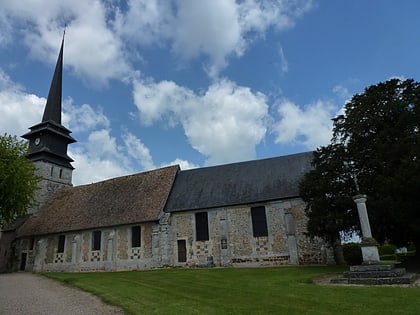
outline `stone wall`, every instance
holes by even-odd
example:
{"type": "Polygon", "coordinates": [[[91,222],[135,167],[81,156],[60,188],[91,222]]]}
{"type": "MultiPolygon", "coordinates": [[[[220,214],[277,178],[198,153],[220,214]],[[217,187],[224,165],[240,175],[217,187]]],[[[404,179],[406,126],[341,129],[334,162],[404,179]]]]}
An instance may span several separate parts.
{"type": "Polygon", "coordinates": [[[331,249],[319,239],[311,239],[305,236],[307,218],[304,213],[305,205],[301,199],[297,198],[292,200],[270,202],[263,204],[249,205],[210,209],[202,209],[195,211],[173,213],[170,222],[172,232],[168,239],[169,247],[175,249],[171,265],[196,267],[207,266],[258,266],[292,264],[320,264],[333,263],[331,249]],[[254,237],[252,224],[251,209],[255,206],[265,206],[268,233],[266,236],[254,237]],[[207,211],[208,215],[209,235],[209,240],[203,241],[196,241],[195,213],[207,211]],[[187,263],[181,263],[177,261],[177,240],[185,240],[187,248],[187,263]]]}
{"type": "MultiPolygon", "coordinates": [[[[144,223],[139,225],[141,226],[141,247],[131,248],[131,230],[132,226],[122,226],[118,227],[101,229],[101,246],[100,250],[92,250],[92,244],[93,232],[99,229],[60,234],[65,236],[65,244],[63,253],[57,253],[59,234],[40,237],[36,239],[36,245],[33,252],[32,258],[27,261],[25,269],[27,271],[45,272],[46,271],[71,271],[132,270],[154,268],[159,267],[155,262],[152,256],[152,233],[153,227],[158,223],[144,223]]],[[[28,252],[24,250],[28,245],[29,239],[19,239],[19,253],[28,252]]]]}
{"type": "Polygon", "coordinates": [[[37,212],[40,207],[48,201],[48,200],[58,189],[72,186],[72,169],[67,168],[43,161],[36,161],[34,163],[37,169],[36,174],[42,178],[38,185],[39,189],[36,194],[36,200],[37,206],[33,208],[28,209],[28,213],[33,213],[37,212]]]}
{"type": "Polygon", "coordinates": [[[137,225],[141,227],[141,246],[133,248],[131,239],[132,225],[105,228],[101,229],[101,250],[92,250],[93,239],[93,230],[65,233],[65,244],[63,253],[57,253],[59,235],[51,235],[30,239],[21,239],[17,244],[18,255],[26,254],[26,271],[74,271],[131,270],[170,267],[255,266],[269,266],[291,264],[325,264],[334,263],[331,249],[319,239],[311,239],[305,236],[307,219],[304,213],[305,204],[300,198],[290,200],[211,209],[164,214],[159,222],[144,223],[137,225]],[[264,206],[267,224],[267,235],[254,237],[252,222],[251,208],[264,206]],[[195,212],[207,212],[209,240],[197,240],[195,212]],[[178,244],[185,244],[186,262],[178,261],[178,244]],[[35,244],[31,250],[31,244],[35,244]]]}

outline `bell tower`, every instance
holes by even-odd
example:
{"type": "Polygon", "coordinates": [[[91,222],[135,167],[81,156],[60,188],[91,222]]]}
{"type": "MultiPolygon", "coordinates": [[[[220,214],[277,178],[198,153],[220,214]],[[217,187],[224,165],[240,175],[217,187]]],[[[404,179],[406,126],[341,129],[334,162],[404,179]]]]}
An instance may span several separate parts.
{"type": "MultiPolygon", "coordinates": [[[[64,187],[72,186],[72,172],[74,168],[70,163],[74,161],[67,155],[67,149],[69,144],[76,142],[74,138],[70,136],[71,131],[66,128],[61,124],[62,92],[62,79],[63,57],[64,33],[59,54],[49,92],[41,123],[35,125],[30,127],[30,131],[22,136],[29,141],[29,151],[27,158],[33,162],[37,168],[37,174],[42,178],[39,184],[39,190],[37,194],[37,200],[40,206],[45,203],[52,194],[58,189],[64,187]]],[[[38,209],[30,209],[28,213],[34,213],[38,209]]]]}

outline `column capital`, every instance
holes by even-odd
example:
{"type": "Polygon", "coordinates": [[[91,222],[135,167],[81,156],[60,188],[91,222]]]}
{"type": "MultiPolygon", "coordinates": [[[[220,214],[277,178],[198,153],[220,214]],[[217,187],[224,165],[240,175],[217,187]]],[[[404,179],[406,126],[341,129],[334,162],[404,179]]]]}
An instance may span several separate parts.
{"type": "Polygon", "coordinates": [[[361,203],[366,202],[367,198],[367,195],[362,194],[358,194],[352,197],[356,204],[357,203],[361,203]]]}

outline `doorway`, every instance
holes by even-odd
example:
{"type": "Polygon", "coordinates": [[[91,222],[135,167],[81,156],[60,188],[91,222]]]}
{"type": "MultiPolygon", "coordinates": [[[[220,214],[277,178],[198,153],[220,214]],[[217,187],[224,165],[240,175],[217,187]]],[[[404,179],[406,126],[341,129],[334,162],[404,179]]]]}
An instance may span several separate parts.
{"type": "Polygon", "coordinates": [[[27,253],[22,253],[21,256],[20,269],[21,271],[25,271],[27,258],[27,253]]]}
{"type": "Polygon", "coordinates": [[[178,262],[186,262],[187,255],[186,254],[186,241],[184,240],[179,240],[177,241],[178,249],[178,262]]]}

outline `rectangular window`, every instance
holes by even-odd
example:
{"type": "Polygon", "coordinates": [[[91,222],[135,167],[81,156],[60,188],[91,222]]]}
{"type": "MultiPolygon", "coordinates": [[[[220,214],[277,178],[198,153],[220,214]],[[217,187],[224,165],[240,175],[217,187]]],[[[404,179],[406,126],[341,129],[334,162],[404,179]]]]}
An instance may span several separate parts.
{"type": "Polygon", "coordinates": [[[57,254],[58,253],[62,253],[64,252],[65,244],[65,235],[59,235],[58,240],[57,254]]]}
{"type": "Polygon", "coordinates": [[[195,213],[196,233],[196,240],[199,241],[204,241],[209,240],[208,220],[208,216],[207,212],[198,212],[200,213],[195,213]]]}
{"type": "Polygon", "coordinates": [[[131,237],[132,237],[131,241],[132,245],[130,246],[135,247],[141,247],[141,227],[139,226],[133,226],[132,228],[132,232],[131,237]]]}
{"type": "Polygon", "coordinates": [[[34,248],[35,242],[34,238],[31,238],[30,241],[29,250],[33,250],[34,248]]]}
{"type": "Polygon", "coordinates": [[[255,237],[259,237],[268,236],[267,224],[265,208],[264,206],[261,206],[257,207],[252,207],[251,210],[252,223],[253,231],[253,236],[255,237]]]}
{"type": "Polygon", "coordinates": [[[92,234],[92,250],[95,251],[101,250],[101,231],[93,231],[92,234]]]}

